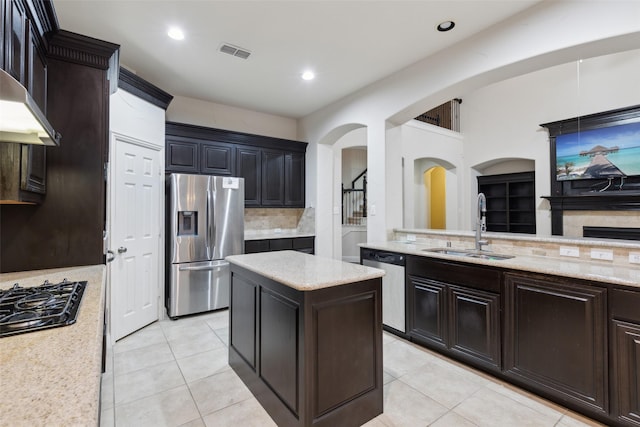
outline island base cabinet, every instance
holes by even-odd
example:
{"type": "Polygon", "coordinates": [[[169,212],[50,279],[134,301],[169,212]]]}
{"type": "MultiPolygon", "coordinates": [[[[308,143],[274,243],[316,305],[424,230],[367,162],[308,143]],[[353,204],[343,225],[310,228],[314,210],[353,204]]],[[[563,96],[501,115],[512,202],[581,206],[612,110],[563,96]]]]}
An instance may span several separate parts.
{"type": "Polygon", "coordinates": [[[608,395],[606,314],[607,300],[606,288],[577,283],[571,280],[544,276],[505,273],[506,318],[505,325],[505,374],[530,388],[552,397],[567,406],[586,409],[593,413],[604,415],[608,409],[608,395]]]}
{"type": "Polygon", "coordinates": [[[231,290],[231,299],[235,304],[235,310],[230,312],[230,323],[234,326],[230,330],[230,339],[236,352],[252,369],[256,369],[256,321],[255,316],[257,312],[257,304],[256,297],[257,285],[248,281],[244,280],[240,277],[236,277],[235,283],[231,290]]]}
{"type": "Polygon", "coordinates": [[[309,291],[300,291],[238,266],[232,264],[230,322],[229,364],[279,426],[350,427],[360,426],[381,413],[383,408],[381,278],[309,291]]]}

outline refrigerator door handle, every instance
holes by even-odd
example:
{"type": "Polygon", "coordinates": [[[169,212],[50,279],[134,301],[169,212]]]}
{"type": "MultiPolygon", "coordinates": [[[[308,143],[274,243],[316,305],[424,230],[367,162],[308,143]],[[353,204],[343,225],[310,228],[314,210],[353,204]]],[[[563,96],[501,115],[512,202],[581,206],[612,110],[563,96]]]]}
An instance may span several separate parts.
{"type": "Polygon", "coordinates": [[[206,222],[205,241],[207,256],[208,259],[212,259],[213,253],[211,246],[211,229],[213,221],[212,215],[211,202],[211,191],[207,185],[206,196],[206,205],[205,214],[206,222]]]}
{"type": "Polygon", "coordinates": [[[211,248],[211,258],[215,258],[216,234],[216,220],[215,216],[216,202],[216,191],[215,182],[212,178],[213,190],[211,193],[210,203],[211,203],[210,209],[211,215],[211,226],[209,240],[214,243],[211,248]]]}

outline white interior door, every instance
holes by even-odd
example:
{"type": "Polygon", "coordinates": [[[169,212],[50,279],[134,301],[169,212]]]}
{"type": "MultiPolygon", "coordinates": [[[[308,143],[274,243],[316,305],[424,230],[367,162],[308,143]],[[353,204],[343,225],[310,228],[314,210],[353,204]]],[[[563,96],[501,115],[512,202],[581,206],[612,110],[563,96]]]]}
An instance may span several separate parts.
{"type": "Polygon", "coordinates": [[[111,330],[112,340],[117,340],[149,324],[158,319],[159,283],[159,264],[161,255],[161,227],[163,183],[161,173],[160,150],[156,147],[123,135],[112,133],[111,143],[113,148],[111,186],[110,227],[110,246],[114,254],[114,260],[110,263],[111,303],[111,330]]]}

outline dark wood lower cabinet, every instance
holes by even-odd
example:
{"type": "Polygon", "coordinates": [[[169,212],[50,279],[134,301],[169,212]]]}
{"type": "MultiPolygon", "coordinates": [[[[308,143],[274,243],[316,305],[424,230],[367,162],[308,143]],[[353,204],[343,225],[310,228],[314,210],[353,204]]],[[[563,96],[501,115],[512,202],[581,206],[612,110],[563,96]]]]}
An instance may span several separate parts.
{"type": "Polygon", "coordinates": [[[612,289],[611,302],[611,348],[613,366],[611,378],[612,402],[612,414],[620,421],[632,426],[640,426],[640,292],[626,289],[612,289]]]}
{"type": "Polygon", "coordinates": [[[411,306],[409,311],[410,315],[410,319],[409,336],[418,341],[432,344],[437,347],[446,348],[448,344],[447,339],[447,332],[446,325],[447,321],[446,298],[446,285],[435,281],[420,277],[414,276],[408,276],[409,284],[409,299],[411,306]]]}
{"type": "Polygon", "coordinates": [[[234,346],[236,352],[252,369],[256,369],[256,348],[257,332],[255,328],[258,303],[257,300],[257,285],[240,277],[235,277],[234,285],[231,289],[231,300],[234,301],[234,309],[230,313],[230,323],[234,325],[230,332],[230,339],[234,346]]]}
{"type": "Polygon", "coordinates": [[[469,357],[475,360],[484,362],[487,366],[497,368],[501,367],[500,312],[500,295],[457,286],[449,286],[450,311],[449,319],[450,331],[450,350],[462,357],[469,357]]]}
{"type": "Polygon", "coordinates": [[[274,391],[289,410],[295,413],[299,413],[299,403],[298,394],[299,388],[298,379],[299,361],[297,356],[299,340],[298,331],[298,320],[300,309],[299,304],[275,292],[262,288],[260,292],[260,319],[259,323],[260,375],[263,380],[274,391]]]}
{"type": "Polygon", "coordinates": [[[283,250],[293,250],[310,254],[314,254],[315,244],[315,237],[300,237],[296,238],[267,239],[253,240],[245,240],[245,254],[274,251],[283,250]]]}
{"type": "Polygon", "coordinates": [[[640,324],[613,320],[613,390],[615,402],[613,413],[619,420],[633,425],[640,426],[640,324]]]}
{"type": "Polygon", "coordinates": [[[310,291],[300,291],[233,264],[231,270],[230,332],[229,363],[279,426],[356,427],[383,412],[381,278],[310,291]]]}
{"type": "Polygon", "coordinates": [[[527,385],[554,398],[567,406],[582,408],[594,413],[604,415],[608,410],[607,312],[607,288],[578,283],[574,280],[545,276],[505,273],[506,318],[505,323],[505,374],[527,385]]]}
{"type": "Polygon", "coordinates": [[[477,266],[462,265],[416,257],[407,257],[408,333],[411,340],[466,361],[480,367],[494,371],[500,371],[501,365],[501,274],[494,270],[477,266]],[[465,281],[470,286],[462,286],[465,281]]]}
{"type": "Polygon", "coordinates": [[[496,376],[608,425],[640,427],[640,289],[556,276],[509,270],[409,255],[406,259],[407,335],[411,341],[489,372],[496,376]]]}

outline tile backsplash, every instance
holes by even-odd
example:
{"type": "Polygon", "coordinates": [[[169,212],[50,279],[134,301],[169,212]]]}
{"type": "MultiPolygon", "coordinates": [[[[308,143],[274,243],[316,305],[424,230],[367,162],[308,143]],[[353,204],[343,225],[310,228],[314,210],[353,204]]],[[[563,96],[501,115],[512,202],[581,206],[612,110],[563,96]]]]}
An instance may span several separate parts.
{"type": "Polygon", "coordinates": [[[278,229],[283,230],[297,230],[303,232],[313,232],[314,224],[314,217],[313,208],[245,208],[244,212],[245,226],[245,231],[264,230],[273,230],[278,229]]]}

